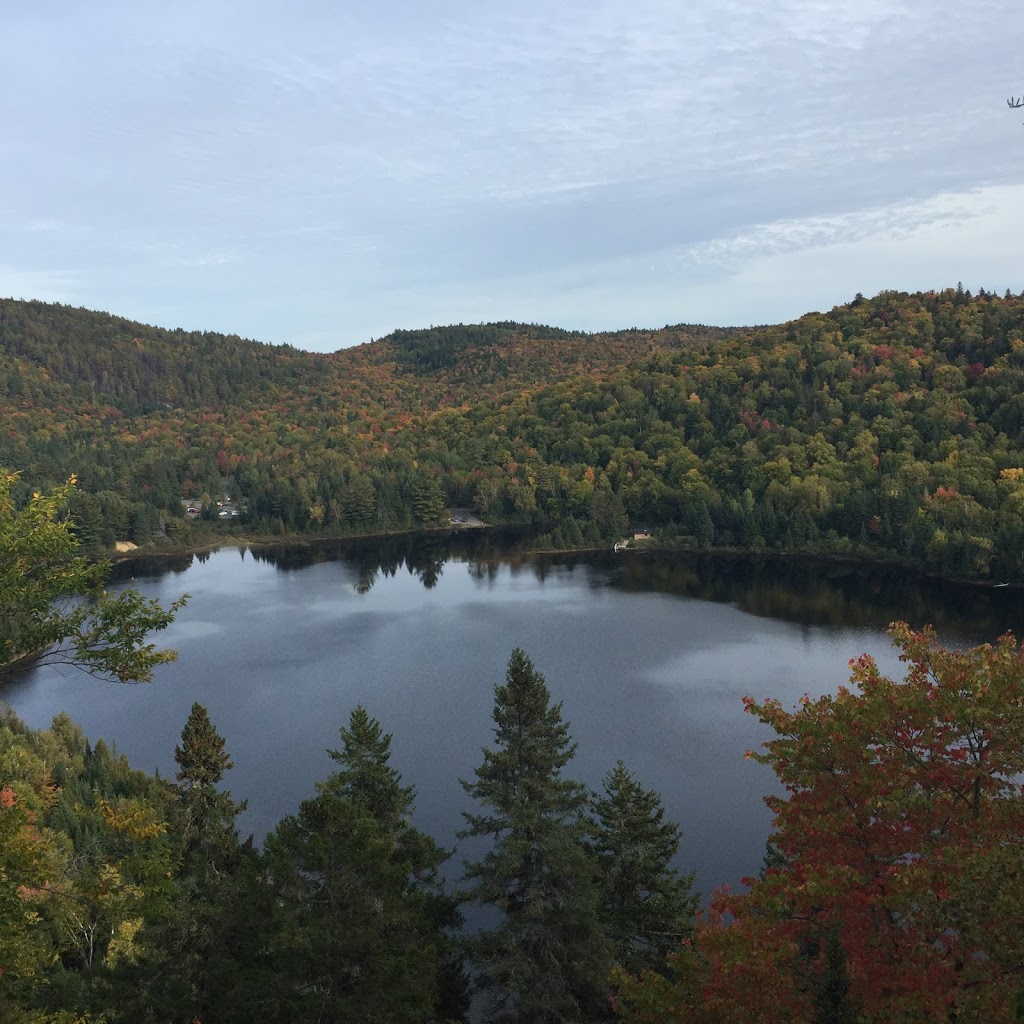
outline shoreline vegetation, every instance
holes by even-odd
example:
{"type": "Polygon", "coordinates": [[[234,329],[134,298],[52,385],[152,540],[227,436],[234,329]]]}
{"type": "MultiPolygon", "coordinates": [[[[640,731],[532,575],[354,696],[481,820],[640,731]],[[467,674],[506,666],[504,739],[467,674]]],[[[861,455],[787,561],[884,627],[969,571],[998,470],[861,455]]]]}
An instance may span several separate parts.
{"type": "Polygon", "coordinates": [[[69,509],[83,553],[102,553],[127,540],[150,552],[157,533],[179,549],[215,543],[195,534],[237,523],[252,539],[405,533],[448,521],[448,509],[463,508],[491,523],[554,524],[534,545],[540,550],[596,550],[625,536],[630,525],[652,528],[663,546],[707,551],[794,552],[906,566],[935,578],[1022,585],[1024,576],[1024,297],[957,288],[918,293],[884,292],[780,325],[722,330],[692,325],[588,335],[514,323],[451,326],[404,332],[326,356],[207,333],[161,330],[100,313],[39,302],[0,300],[0,462],[22,475],[14,498],[24,503],[32,487],[55,488],[79,474],[69,509]]]}
{"type": "MultiPolygon", "coordinates": [[[[1024,590],[1024,583],[974,579],[937,573],[908,560],[873,552],[852,553],[832,552],[823,549],[798,551],[771,548],[701,547],[659,540],[656,535],[642,541],[604,541],[569,547],[531,546],[529,539],[516,541],[506,552],[509,556],[566,555],[617,552],[653,556],[661,554],[744,560],[771,560],[842,565],[860,569],[889,568],[905,571],[907,577],[981,589],[1024,590]]],[[[227,548],[257,550],[280,547],[307,549],[329,544],[350,544],[402,538],[451,538],[466,530],[495,532],[509,527],[543,536],[538,528],[519,523],[482,523],[473,527],[411,529],[364,533],[269,535],[240,533],[190,544],[163,543],[137,547],[127,552],[116,551],[99,556],[112,565],[121,565],[135,560],[170,558],[211,553],[227,548]]]]}
{"type": "Polygon", "coordinates": [[[241,804],[222,786],[232,758],[203,705],[194,702],[175,752],[175,780],[138,771],[100,738],[93,744],[65,713],[46,730],[29,729],[11,713],[0,714],[0,749],[10,770],[0,784],[0,965],[0,1018],[27,1023],[104,1017],[113,1023],[173,1015],[174,1019],[295,1021],[363,1019],[397,996],[409,1010],[394,1021],[470,1021],[471,990],[499,1000],[558,1000],[560,1020],[654,1024],[676,1018],[711,1024],[727,1019],[763,1024],[899,1019],[1013,1021],[1024,994],[1019,847],[1024,838],[1024,803],[1016,781],[1024,770],[1024,695],[1020,647],[1012,634],[968,650],[944,650],[933,633],[895,622],[889,631],[907,669],[903,681],[886,678],[868,654],[850,661],[850,686],[787,709],[770,697],[744,707],[775,735],[750,757],[770,767],[787,794],[766,797],[774,820],[764,867],[741,891],[721,888],[701,910],[691,876],[675,866],[681,828],[664,817],[661,798],[618,761],[597,793],[571,778],[571,728],[524,650],[513,649],[504,684],[494,685],[494,733],[466,790],[475,803],[458,838],[478,843],[453,889],[437,871],[454,853],[411,824],[416,788],[390,765],[391,735],[358,704],[342,728],[331,774],[257,846],[237,831],[241,804]],[[465,928],[461,908],[469,904],[495,912],[484,929],[465,928]]]}

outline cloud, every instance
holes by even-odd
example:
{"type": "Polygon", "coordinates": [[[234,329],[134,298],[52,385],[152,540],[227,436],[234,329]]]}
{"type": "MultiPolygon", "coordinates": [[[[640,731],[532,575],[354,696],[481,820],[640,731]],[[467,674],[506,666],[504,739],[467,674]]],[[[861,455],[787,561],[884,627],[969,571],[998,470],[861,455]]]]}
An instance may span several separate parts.
{"type": "Polygon", "coordinates": [[[990,187],[965,193],[943,193],[915,203],[895,203],[833,215],[786,219],[752,226],[740,233],[703,242],[674,254],[679,263],[731,267],[755,257],[763,257],[799,250],[816,249],[830,245],[901,240],[925,233],[938,236],[946,229],[981,220],[989,221],[998,212],[1016,211],[1021,203],[1022,188],[990,187]]]}
{"type": "MultiPolygon", "coordinates": [[[[154,320],[239,331],[274,340],[356,340],[396,325],[418,326],[447,309],[580,324],[604,310],[613,324],[656,322],[676,301],[680,278],[714,284],[720,322],[736,315],[736,271],[757,261],[857,242],[882,245],[893,233],[949,229],[979,215],[968,198],[959,214],[952,199],[1024,183],[1024,131],[1002,102],[1017,80],[1024,22],[1012,0],[981,0],[970,9],[952,0],[692,0],[634,0],[629,5],[525,0],[513,5],[456,5],[440,0],[385,0],[376,6],[266,3],[242,20],[225,0],[190,0],[159,10],[118,0],[87,9],[63,0],[58,18],[24,4],[5,19],[5,85],[0,92],[0,191],[10,215],[0,218],[0,252],[50,296],[63,297],[154,320]]],[[[776,282],[792,306],[817,304],[806,279],[776,282]]],[[[986,253],[962,253],[965,264],[983,265],[986,253]]]]}

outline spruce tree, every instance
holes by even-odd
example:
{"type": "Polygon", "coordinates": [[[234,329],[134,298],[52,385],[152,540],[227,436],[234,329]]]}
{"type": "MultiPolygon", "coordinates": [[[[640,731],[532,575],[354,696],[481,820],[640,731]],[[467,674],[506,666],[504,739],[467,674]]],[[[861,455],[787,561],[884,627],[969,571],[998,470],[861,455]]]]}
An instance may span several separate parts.
{"type": "Polygon", "coordinates": [[[256,856],[250,844],[241,845],[235,819],[245,807],[219,786],[232,763],[223,739],[211,721],[204,705],[194,702],[174,754],[178,769],[172,833],[179,841],[179,868],[162,914],[147,923],[143,938],[143,954],[121,969],[122,993],[119,998],[127,1019],[224,1020],[225,982],[240,970],[236,943],[229,939],[241,913],[239,873],[256,856]]]}
{"type": "Polygon", "coordinates": [[[232,801],[228,792],[218,789],[225,772],[234,765],[225,749],[225,742],[212,723],[205,707],[195,701],[181,735],[181,745],[175,748],[174,757],[179,769],[175,777],[179,784],[182,814],[181,831],[185,871],[204,876],[221,873],[239,842],[234,821],[247,805],[232,801]]]}
{"type": "Polygon", "coordinates": [[[467,943],[481,989],[490,993],[497,1020],[527,1024],[556,1024],[597,1019],[603,1015],[611,950],[600,930],[596,871],[583,845],[586,787],[562,776],[575,751],[560,704],[553,705],[544,679],[521,649],[515,649],[508,664],[505,684],[495,687],[494,749],[485,749],[474,782],[462,782],[465,790],[484,807],[481,814],[465,814],[468,827],[460,837],[491,837],[494,844],[481,860],[467,864],[468,898],[498,909],[504,917],[499,924],[472,937],[467,943]]]}
{"type": "Polygon", "coordinates": [[[460,1019],[468,1008],[462,971],[448,932],[461,922],[453,899],[442,891],[437,870],[450,855],[410,823],[414,792],[390,764],[390,736],[359,706],[341,731],[342,749],[328,752],[341,768],[317,786],[317,797],[303,802],[298,814],[284,819],[266,841],[266,856],[276,918],[269,944],[268,967],[276,971],[278,983],[260,1007],[264,1019],[286,1021],[368,1020],[399,1024],[460,1019]]]}
{"type": "Polygon", "coordinates": [[[679,849],[680,829],[675,823],[664,820],[664,810],[657,792],[644,789],[620,761],[605,777],[603,795],[594,797],[591,849],[602,876],[602,918],[606,934],[613,944],[615,961],[632,974],[646,968],[664,970],[667,955],[689,935],[698,897],[692,892],[693,874],[682,875],[671,865],[679,849]]]}
{"type": "Polygon", "coordinates": [[[328,749],[329,756],[342,767],[320,786],[342,793],[388,828],[398,829],[411,810],[415,792],[414,786],[401,786],[401,775],[390,764],[392,734],[384,733],[380,722],[370,717],[364,706],[358,705],[351,713],[348,728],[341,727],[342,750],[328,749]]]}

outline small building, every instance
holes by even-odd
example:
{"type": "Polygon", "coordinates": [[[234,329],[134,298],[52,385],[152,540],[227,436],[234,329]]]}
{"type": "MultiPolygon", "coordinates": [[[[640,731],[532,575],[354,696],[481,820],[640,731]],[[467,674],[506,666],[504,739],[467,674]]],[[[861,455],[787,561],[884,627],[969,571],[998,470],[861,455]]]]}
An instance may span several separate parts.
{"type": "Polygon", "coordinates": [[[650,540],[652,537],[651,531],[645,528],[634,530],[633,535],[633,540],[650,540]]]}

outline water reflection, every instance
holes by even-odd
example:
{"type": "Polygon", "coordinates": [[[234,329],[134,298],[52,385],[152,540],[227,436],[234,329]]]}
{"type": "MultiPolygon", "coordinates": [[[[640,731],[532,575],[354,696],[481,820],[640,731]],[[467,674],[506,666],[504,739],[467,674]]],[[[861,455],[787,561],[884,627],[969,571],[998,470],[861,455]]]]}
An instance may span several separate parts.
{"type": "MultiPolygon", "coordinates": [[[[523,554],[531,539],[527,532],[509,529],[444,534],[257,546],[241,548],[239,554],[288,574],[333,561],[349,567],[354,593],[366,596],[381,579],[407,572],[429,590],[436,587],[448,563],[465,563],[470,579],[482,587],[494,588],[503,569],[514,576],[527,571],[541,584],[554,572],[582,572],[590,589],[612,587],[628,593],[658,593],[728,604],[760,617],[818,626],[883,628],[898,618],[918,628],[928,623],[968,644],[1009,632],[1024,633],[1022,595],[1014,589],[986,588],[928,579],[899,568],[854,566],[810,559],[652,552],[552,554],[523,554]]],[[[114,580],[143,579],[186,572],[193,563],[206,563],[209,553],[133,559],[116,567],[114,580]]]]}

